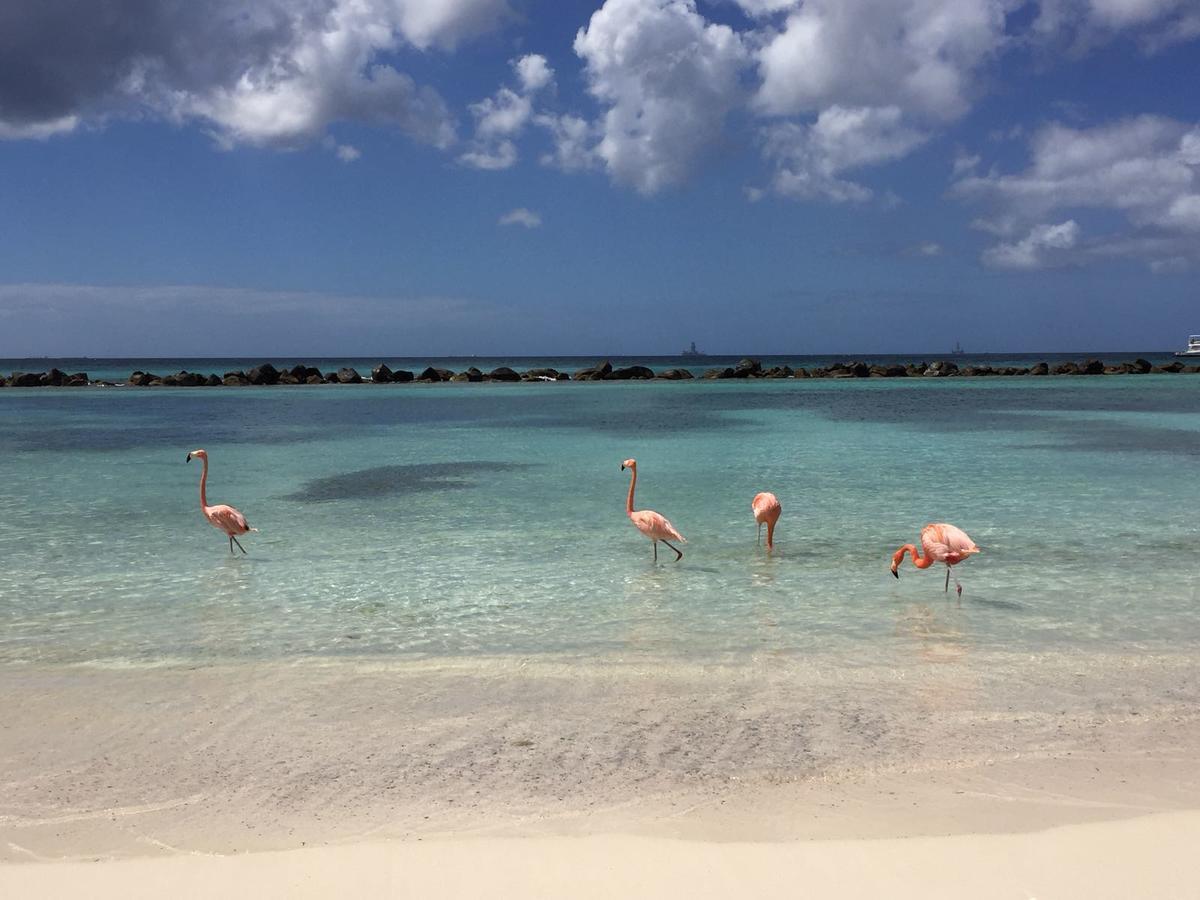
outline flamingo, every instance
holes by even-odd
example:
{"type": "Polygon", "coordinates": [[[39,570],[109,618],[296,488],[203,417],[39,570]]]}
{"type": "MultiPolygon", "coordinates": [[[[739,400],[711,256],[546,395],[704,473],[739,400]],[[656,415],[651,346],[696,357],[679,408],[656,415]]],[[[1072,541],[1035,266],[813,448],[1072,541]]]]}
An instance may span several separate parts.
{"type": "Polygon", "coordinates": [[[768,550],[773,549],[773,531],[781,513],[781,505],[775,494],[768,492],[760,492],[753,497],[752,504],[752,509],[755,520],[758,526],[758,537],[761,541],[762,524],[767,523],[767,541],[766,545],[768,550]]]}
{"type": "MultiPolygon", "coordinates": [[[[925,569],[937,562],[943,562],[947,567],[945,588],[947,592],[953,566],[982,551],[967,534],[955,526],[944,523],[932,523],[925,526],[921,531],[920,538],[924,556],[919,556],[914,545],[908,543],[896,551],[892,558],[891,572],[899,580],[898,568],[906,552],[911,554],[914,566],[919,569],[925,569]]],[[[961,599],[962,587],[955,573],[954,577],[957,594],[961,599]]]]}
{"type": "Polygon", "coordinates": [[[627,514],[636,528],[644,535],[651,540],[654,552],[654,560],[657,561],[657,543],[661,541],[677,554],[676,561],[682,559],[683,553],[670,543],[668,539],[686,542],[685,538],[675,528],[666,517],[652,510],[633,510],[634,494],[637,477],[637,461],[631,458],[624,461],[621,466],[622,472],[627,468],[631,470],[631,479],[627,502],[627,514]]]}
{"type": "Polygon", "coordinates": [[[186,461],[190,463],[193,457],[199,458],[204,462],[200,484],[200,501],[202,513],[211,525],[226,534],[229,539],[230,553],[234,553],[233,546],[235,542],[245,556],[246,552],[237,539],[237,535],[259,531],[249,526],[244,515],[232,506],[222,504],[213,506],[208,505],[206,499],[206,483],[208,472],[208,455],[206,450],[198,449],[187,454],[186,461]]]}

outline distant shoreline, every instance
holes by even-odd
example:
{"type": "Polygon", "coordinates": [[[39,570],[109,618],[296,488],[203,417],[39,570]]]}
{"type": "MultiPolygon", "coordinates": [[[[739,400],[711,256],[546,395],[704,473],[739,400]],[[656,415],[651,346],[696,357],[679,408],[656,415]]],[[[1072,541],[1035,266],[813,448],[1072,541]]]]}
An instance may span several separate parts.
{"type": "Polygon", "coordinates": [[[125,382],[92,378],[85,372],[68,373],[55,367],[47,371],[13,371],[8,377],[0,376],[0,388],[119,386],[150,387],[192,387],[469,382],[474,383],[586,381],[605,381],[850,378],[1002,377],[1040,377],[1200,373],[1200,366],[1175,359],[1159,366],[1144,358],[1111,362],[1093,358],[1055,363],[1040,361],[1028,366],[994,366],[941,359],[884,365],[855,360],[808,368],[779,365],[764,367],[759,359],[747,357],[732,365],[705,367],[699,375],[686,365],[656,369],[640,364],[614,367],[609,359],[570,372],[547,366],[520,371],[504,365],[485,371],[474,366],[458,371],[430,365],[420,369],[392,369],[382,361],[365,374],[347,365],[323,372],[316,367],[302,364],[279,370],[269,362],[220,374],[186,371],[166,375],[135,369],[125,382]]]}

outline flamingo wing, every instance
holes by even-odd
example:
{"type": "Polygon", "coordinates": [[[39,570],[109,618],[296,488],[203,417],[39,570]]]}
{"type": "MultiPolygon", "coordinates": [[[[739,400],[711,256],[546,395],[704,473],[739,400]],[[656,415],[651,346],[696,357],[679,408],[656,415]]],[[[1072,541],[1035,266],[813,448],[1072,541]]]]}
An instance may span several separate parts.
{"type": "Polygon", "coordinates": [[[777,518],[781,510],[781,505],[775,494],[768,492],[760,492],[753,498],[752,509],[756,521],[760,523],[767,521],[772,515],[777,518]]]}
{"type": "Polygon", "coordinates": [[[248,532],[250,528],[244,515],[234,507],[227,505],[218,505],[207,508],[206,513],[209,520],[213,525],[228,534],[236,535],[248,532]]]}
{"type": "Polygon", "coordinates": [[[630,514],[631,519],[638,530],[651,540],[677,540],[685,543],[687,539],[682,536],[666,517],[652,510],[638,510],[630,514]]]}
{"type": "Polygon", "coordinates": [[[925,527],[921,533],[921,541],[924,552],[940,562],[957,562],[974,553],[980,552],[978,548],[965,532],[955,526],[945,523],[933,523],[925,527]]]}

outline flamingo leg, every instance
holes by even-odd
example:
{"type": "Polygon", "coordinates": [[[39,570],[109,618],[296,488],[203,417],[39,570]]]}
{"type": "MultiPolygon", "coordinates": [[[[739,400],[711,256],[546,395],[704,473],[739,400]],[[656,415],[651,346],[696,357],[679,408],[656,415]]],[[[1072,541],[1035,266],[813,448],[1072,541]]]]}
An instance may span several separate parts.
{"type": "Polygon", "coordinates": [[[956,592],[958,597],[958,601],[961,605],[962,587],[957,577],[957,575],[955,572],[954,578],[956,586],[956,592]]]}
{"type": "Polygon", "coordinates": [[[235,536],[230,535],[231,545],[231,553],[233,543],[236,543],[238,547],[244,555],[248,555],[245,550],[235,536]]]}
{"type": "Polygon", "coordinates": [[[758,534],[756,544],[761,544],[761,538],[762,524],[760,521],[758,524],[758,534]]]}
{"type": "Polygon", "coordinates": [[[677,554],[676,561],[678,562],[683,556],[682,552],[665,540],[663,540],[663,543],[677,554]]]}
{"type": "Polygon", "coordinates": [[[951,569],[949,565],[947,565],[945,583],[944,588],[944,592],[948,592],[948,587],[950,579],[951,573],[951,569]]]}
{"type": "Polygon", "coordinates": [[[657,540],[651,542],[652,543],[654,554],[653,558],[656,563],[657,561],[657,540]]]}

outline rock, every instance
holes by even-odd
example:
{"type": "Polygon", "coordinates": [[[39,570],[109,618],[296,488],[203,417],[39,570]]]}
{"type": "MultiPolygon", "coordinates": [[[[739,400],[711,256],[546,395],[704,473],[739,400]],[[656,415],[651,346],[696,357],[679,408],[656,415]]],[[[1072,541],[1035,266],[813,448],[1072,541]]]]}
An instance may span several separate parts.
{"type": "Polygon", "coordinates": [[[205,382],[206,386],[220,386],[222,383],[222,379],[215,374],[210,374],[207,378],[205,382]]]}
{"type": "Polygon", "coordinates": [[[1088,359],[1083,365],[1080,370],[1082,374],[1089,375],[1097,375],[1104,374],[1105,367],[1103,361],[1096,359],[1088,359]]]}
{"type": "Polygon", "coordinates": [[[793,374],[795,378],[809,378],[810,375],[807,369],[801,367],[794,370],[793,374]]]}
{"type": "Polygon", "coordinates": [[[1045,376],[1049,374],[1049,367],[1047,362],[1039,362],[1029,369],[1029,374],[1033,376],[1045,376]]]}
{"type": "Polygon", "coordinates": [[[1065,362],[1055,367],[1053,371],[1055,375],[1075,375],[1080,374],[1079,366],[1073,362],[1065,362]]]}
{"type": "Polygon", "coordinates": [[[269,363],[265,363],[251,369],[246,374],[250,383],[254,385],[272,385],[277,383],[279,378],[279,372],[269,363]]]}
{"type": "Polygon", "coordinates": [[[284,372],[279,376],[278,384],[283,385],[297,385],[303,382],[298,377],[290,372],[284,372]]]}
{"type": "Polygon", "coordinates": [[[174,387],[179,386],[178,379],[178,375],[170,374],[161,378],[158,383],[165,386],[174,387]]]}
{"type": "Polygon", "coordinates": [[[578,381],[599,380],[604,380],[612,371],[611,361],[606,361],[595,366],[579,370],[573,375],[574,379],[578,381]]]}
{"type": "Polygon", "coordinates": [[[1191,365],[1186,367],[1186,371],[1189,373],[1200,373],[1200,365],[1191,365]]]}
{"type": "Polygon", "coordinates": [[[470,382],[470,377],[467,372],[461,372],[451,376],[450,381],[453,382],[470,382]]]}
{"type": "Polygon", "coordinates": [[[75,387],[88,386],[90,382],[87,373],[81,372],[70,375],[69,377],[64,383],[65,386],[75,387]]]}
{"type": "Polygon", "coordinates": [[[311,385],[318,385],[326,382],[319,372],[316,374],[306,376],[305,383],[311,385]]]}
{"type": "Polygon", "coordinates": [[[785,366],[776,366],[764,371],[762,377],[774,379],[793,377],[794,373],[791,367],[785,366]]]}
{"type": "Polygon", "coordinates": [[[922,374],[927,377],[947,377],[958,373],[958,367],[955,363],[941,360],[938,360],[929,365],[922,374]]]}
{"type": "Polygon", "coordinates": [[[494,369],[487,375],[487,379],[491,381],[512,382],[516,382],[521,380],[521,376],[515,371],[509,367],[503,366],[494,369]]]}
{"type": "Polygon", "coordinates": [[[484,380],[484,375],[481,370],[471,365],[464,374],[467,376],[467,380],[474,383],[481,382],[484,380]]]}
{"type": "Polygon", "coordinates": [[[693,374],[687,369],[675,368],[671,368],[657,373],[657,378],[668,380],[684,380],[694,378],[693,374]]]}
{"type": "Polygon", "coordinates": [[[522,375],[523,380],[558,380],[559,372],[552,368],[536,368],[529,370],[522,375]]]}
{"type": "Polygon", "coordinates": [[[174,376],[175,386],[190,387],[200,386],[203,382],[203,377],[197,373],[193,373],[182,370],[174,376]]]}
{"type": "Polygon", "coordinates": [[[240,370],[225,373],[222,379],[222,383],[227,386],[245,386],[250,384],[249,380],[246,374],[240,370]]]}
{"type": "Polygon", "coordinates": [[[391,383],[393,379],[393,372],[386,364],[381,363],[372,370],[372,381],[376,383],[391,383]]]}
{"type": "Polygon", "coordinates": [[[414,372],[407,370],[397,370],[393,372],[393,382],[398,383],[406,383],[414,381],[414,372]]]}
{"type": "Polygon", "coordinates": [[[735,374],[734,369],[726,367],[722,369],[717,368],[709,369],[701,376],[705,379],[721,379],[734,378],[735,374]]]}
{"type": "Polygon", "coordinates": [[[62,386],[69,376],[57,368],[52,368],[45,376],[42,383],[47,386],[62,386]]]}
{"type": "Polygon", "coordinates": [[[887,367],[884,373],[884,377],[908,377],[909,373],[908,369],[904,365],[895,364],[887,367]]]}
{"type": "Polygon", "coordinates": [[[362,384],[362,378],[355,369],[347,367],[343,367],[337,371],[337,382],[344,384],[362,384]]]}
{"type": "Polygon", "coordinates": [[[638,380],[653,379],[655,376],[653,371],[647,367],[638,365],[635,365],[612,370],[610,374],[606,376],[606,380],[638,380]]]}
{"type": "Polygon", "coordinates": [[[1150,362],[1142,358],[1138,358],[1131,363],[1132,371],[1136,374],[1145,374],[1150,372],[1153,367],[1150,362]]]}
{"type": "Polygon", "coordinates": [[[1176,360],[1160,367],[1163,372],[1168,373],[1178,373],[1184,370],[1184,364],[1176,360]]]}
{"type": "Polygon", "coordinates": [[[831,372],[829,369],[822,367],[816,367],[810,372],[810,377],[815,378],[826,378],[831,376],[831,372]]]}
{"type": "Polygon", "coordinates": [[[148,386],[152,381],[157,380],[157,376],[151,373],[139,371],[135,371],[130,375],[128,383],[135,386],[148,386]]]}
{"type": "Polygon", "coordinates": [[[757,359],[743,358],[737,365],[734,370],[734,377],[738,378],[759,377],[762,372],[761,362],[757,359]]]}

